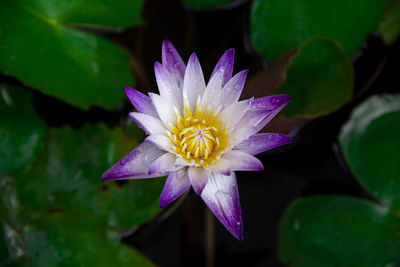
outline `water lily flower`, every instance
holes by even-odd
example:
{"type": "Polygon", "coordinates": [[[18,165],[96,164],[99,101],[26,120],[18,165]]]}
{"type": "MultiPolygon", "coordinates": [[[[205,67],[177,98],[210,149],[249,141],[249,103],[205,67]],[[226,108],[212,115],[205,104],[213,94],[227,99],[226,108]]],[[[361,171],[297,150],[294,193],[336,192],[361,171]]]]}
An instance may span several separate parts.
{"type": "Polygon", "coordinates": [[[263,164],[254,155],[291,142],[290,136],[274,133],[265,133],[257,134],[290,100],[291,96],[285,94],[238,101],[245,82],[248,70],[241,71],[232,77],[234,58],[234,49],[227,50],[219,60],[207,85],[205,82],[200,64],[195,53],[191,55],[186,65],[170,41],[164,40],[162,47],[162,64],[156,61],[154,69],[160,95],[152,93],[147,96],[129,87],[125,88],[125,93],[137,111],[128,115],[149,135],[144,141],[103,174],[101,181],[158,177],[168,175],[165,185],[159,200],[160,209],[172,202],[191,187],[203,199],[205,203],[226,228],[239,240],[243,239],[242,221],[238,190],[235,171],[263,171],[263,164]]]}

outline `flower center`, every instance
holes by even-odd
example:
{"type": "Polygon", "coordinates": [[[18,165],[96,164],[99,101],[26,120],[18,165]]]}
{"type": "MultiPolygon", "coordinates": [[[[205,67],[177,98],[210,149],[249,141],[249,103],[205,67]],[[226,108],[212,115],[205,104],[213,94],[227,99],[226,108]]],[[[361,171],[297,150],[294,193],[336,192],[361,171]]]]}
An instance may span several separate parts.
{"type": "Polygon", "coordinates": [[[183,118],[176,110],[177,115],[176,126],[170,126],[170,138],[174,145],[174,149],[177,155],[185,160],[189,163],[200,166],[206,166],[217,161],[228,145],[226,131],[221,127],[222,123],[217,119],[218,111],[211,115],[210,114],[209,109],[204,113],[202,113],[197,104],[196,111],[193,115],[187,106],[185,109],[183,118]]]}

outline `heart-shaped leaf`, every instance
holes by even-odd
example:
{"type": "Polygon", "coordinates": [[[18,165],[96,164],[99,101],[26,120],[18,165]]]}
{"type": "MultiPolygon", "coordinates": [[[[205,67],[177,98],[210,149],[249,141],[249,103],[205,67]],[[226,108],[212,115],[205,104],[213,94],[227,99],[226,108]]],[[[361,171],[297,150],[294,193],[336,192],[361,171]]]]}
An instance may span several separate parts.
{"type": "Polygon", "coordinates": [[[390,266],[395,266],[400,263],[400,218],[392,214],[388,208],[368,201],[350,197],[328,196],[316,196],[297,200],[286,210],[279,227],[279,257],[282,262],[291,266],[390,266]]]}
{"type": "Polygon", "coordinates": [[[343,127],[339,137],[340,146],[344,156],[352,172],[360,184],[370,193],[383,203],[395,209],[400,210],[400,139],[400,95],[372,96],[354,111],[350,119],[343,127]]]}
{"type": "Polygon", "coordinates": [[[396,40],[400,34],[400,0],[392,0],[392,2],[387,9],[384,15],[384,17],[379,26],[382,36],[383,39],[387,45],[392,45],[396,40]]]}
{"type": "Polygon", "coordinates": [[[0,173],[9,173],[21,171],[29,165],[32,159],[39,151],[42,139],[45,129],[45,124],[35,110],[32,104],[32,98],[30,92],[22,88],[1,83],[0,84],[0,169],[0,173]]]}
{"type": "Polygon", "coordinates": [[[4,182],[3,202],[9,203],[9,198],[14,197],[14,207],[9,207],[19,212],[16,216],[22,221],[40,218],[50,212],[65,211],[90,213],[97,217],[97,222],[119,231],[127,230],[139,224],[152,218],[159,210],[157,202],[163,185],[164,179],[152,179],[131,181],[121,188],[114,183],[101,184],[100,180],[101,174],[110,166],[128,152],[129,148],[134,148],[136,142],[128,137],[118,128],[111,130],[102,125],[90,125],[78,130],[74,130],[68,127],[57,129],[50,129],[45,137],[44,147],[32,166],[25,172],[4,182]]]}
{"type": "Polygon", "coordinates": [[[100,266],[142,266],[151,264],[138,253],[120,244],[118,232],[129,230],[154,217],[159,212],[158,200],[165,179],[150,179],[130,181],[122,186],[113,183],[101,184],[100,177],[105,170],[135,146],[136,142],[124,134],[120,128],[110,129],[101,125],[88,125],[78,130],[67,127],[48,130],[44,138],[44,144],[40,152],[29,168],[24,172],[11,177],[0,176],[0,189],[2,204],[0,208],[0,219],[6,220],[19,235],[25,245],[24,249],[24,259],[28,259],[35,266],[75,265],[100,266]]]}
{"type": "Polygon", "coordinates": [[[335,111],[347,102],[351,97],[353,92],[354,74],[352,63],[342,48],[335,42],[331,40],[323,38],[312,38],[303,43],[298,49],[298,53],[294,55],[291,65],[287,69],[287,76],[286,80],[278,89],[275,93],[285,93],[293,96],[293,100],[282,110],[282,114],[288,117],[301,116],[315,116],[329,113],[335,111]]]}
{"type": "Polygon", "coordinates": [[[138,23],[140,11],[141,1],[104,1],[100,3],[94,0],[88,1],[77,0],[69,1],[49,1],[37,0],[33,1],[11,0],[2,0],[0,4],[0,70],[8,75],[15,76],[27,85],[66,101],[71,104],[86,109],[91,105],[97,105],[109,108],[116,108],[122,101],[123,97],[122,88],[133,83],[129,64],[130,58],[126,53],[106,39],[76,28],[76,26],[82,24],[101,27],[122,27],[138,23]]]}
{"type": "Polygon", "coordinates": [[[387,5],[388,0],[342,0],[330,1],[308,0],[282,0],[278,1],[262,0],[257,0],[253,2],[251,17],[251,24],[250,31],[252,42],[256,50],[263,54],[267,59],[274,60],[294,49],[307,39],[314,36],[320,36],[332,39],[336,41],[344,48],[348,55],[352,56],[361,48],[365,41],[367,36],[377,29],[378,24],[387,5]]]}

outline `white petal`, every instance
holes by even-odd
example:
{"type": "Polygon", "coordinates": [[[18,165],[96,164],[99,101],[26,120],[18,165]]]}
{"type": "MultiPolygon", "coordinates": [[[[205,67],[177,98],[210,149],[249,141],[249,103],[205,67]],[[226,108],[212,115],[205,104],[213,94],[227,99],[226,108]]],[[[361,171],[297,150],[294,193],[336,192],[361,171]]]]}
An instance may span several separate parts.
{"type": "Polygon", "coordinates": [[[198,97],[203,95],[205,90],[205,83],[203,73],[199,62],[195,53],[190,56],[187,66],[183,83],[183,92],[185,92],[188,97],[191,110],[194,112],[196,106],[196,102],[198,97]]]}
{"type": "Polygon", "coordinates": [[[182,167],[179,167],[175,166],[176,156],[175,154],[169,153],[165,153],[165,154],[161,156],[153,162],[149,169],[149,176],[153,173],[162,172],[166,172],[175,171],[181,168],[182,167]]]}
{"type": "Polygon", "coordinates": [[[227,84],[223,87],[221,95],[221,101],[220,101],[223,106],[227,106],[238,101],[240,96],[247,77],[248,70],[243,70],[230,79],[227,84]]]}
{"type": "Polygon", "coordinates": [[[145,140],[145,141],[153,144],[163,150],[167,151],[171,153],[174,153],[174,146],[170,139],[164,135],[149,135],[145,140]]]}
{"type": "Polygon", "coordinates": [[[163,122],[166,127],[169,128],[171,124],[172,125],[176,125],[176,114],[174,110],[174,108],[169,100],[159,95],[151,93],[149,93],[151,99],[155,107],[160,118],[163,122]]]}
{"type": "Polygon", "coordinates": [[[160,119],[151,116],[146,114],[134,112],[130,112],[129,115],[138,125],[141,128],[148,134],[165,134],[167,130],[167,129],[163,124],[160,119]]]}
{"type": "Polygon", "coordinates": [[[237,150],[232,150],[223,154],[221,159],[224,159],[229,162],[231,172],[232,171],[260,171],[264,169],[262,164],[260,160],[253,156],[241,151],[237,150]]]}
{"type": "Polygon", "coordinates": [[[171,105],[175,106],[180,109],[182,108],[182,91],[178,88],[177,84],[171,74],[158,62],[156,62],[154,66],[157,84],[159,89],[160,95],[170,101],[171,105]]]}
{"type": "Polygon", "coordinates": [[[189,167],[188,170],[189,179],[196,194],[200,195],[207,182],[211,175],[211,173],[203,168],[204,167],[189,167]]]}
{"type": "Polygon", "coordinates": [[[116,163],[104,173],[101,179],[102,181],[113,180],[133,179],[137,179],[157,177],[165,175],[165,173],[153,173],[150,175],[148,174],[149,168],[154,160],[155,160],[164,154],[166,152],[161,150],[157,147],[152,144],[147,143],[143,142],[116,163]]]}
{"type": "Polygon", "coordinates": [[[226,176],[214,173],[211,176],[201,194],[202,199],[214,214],[220,221],[237,239],[242,240],[243,238],[243,230],[241,213],[239,195],[234,172],[232,172],[230,176],[226,176]]]}
{"type": "Polygon", "coordinates": [[[228,129],[228,132],[234,128],[239,121],[249,109],[251,101],[251,99],[247,100],[246,100],[234,103],[228,106],[219,114],[219,118],[228,129]]]}
{"type": "Polygon", "coordinates": [[[211,112],[212,112],[219,106],[220,102],[219,100],[221,92],[223,80],[224,73],[225,72],[221,69],[214,74],[207,85],[203,96],[201,100],[201,106],[202,110],[206,110],[208,106],[209,107],[211,108],[211,112]]]}

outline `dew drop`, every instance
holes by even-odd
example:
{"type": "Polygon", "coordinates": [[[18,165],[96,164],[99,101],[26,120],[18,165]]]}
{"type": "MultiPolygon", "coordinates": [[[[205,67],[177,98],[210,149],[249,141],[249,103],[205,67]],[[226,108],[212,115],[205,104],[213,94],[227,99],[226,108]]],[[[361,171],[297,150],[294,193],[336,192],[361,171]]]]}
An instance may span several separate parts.
{"type": "Polygon", "coordinates": [[[385,267],[397,267],[398,266],[395,262],[389,261],[391,262],[387,262],[385,265],[385,267]]]}
{"type": "Polygon", "coordinates": [[[300,221],[299,220],[295,220],[293,224],[293,228],[295,231],[299,230],[300,226],[300,221]]]}
{"type": "Polygon", "coordinates": [[[251,141],[249,145],[252,149],[253,148],[255,147],[255,142],[253,141],[251,141]]]}
{"type": "Polygon", "coordinates": [[[267,139],[268,138],[270,140],[272,140],[274,136],[272,134],[268,135],[267,139]]]}
{"type": "Polygon", "coordinates": [[[180,64],[179,62],[175,62],[174,65],[175,68],[179,68],[180,64]]]}
{"type": "Polygon", "coordinates": [[[279,99],[275,97],[276,98],[271,98],[270,102],[273,104],[277,104],[281,101],[279,99]]]}
{"type": "Polygon", "coordinates": [[[125,165],[126,164],[126,160],[122,159],[121,158],[120,163],[121,165],[125,165]]]}
{"type": "Polygon", "coordinates": [[[238,226],[241,224],[239,220],[237,223],[238,226]]]}
{"type": "Polygon", "coordinates": [[[168,50],[169,53],[173,53],[174,51],[174,49],[170,48],[168,50]]]}
{"type": "Polygon", "coordinates": [[[240,90],[240,87],[242,87],[238,84],[234,86],[235,90],[240,90]]]}

